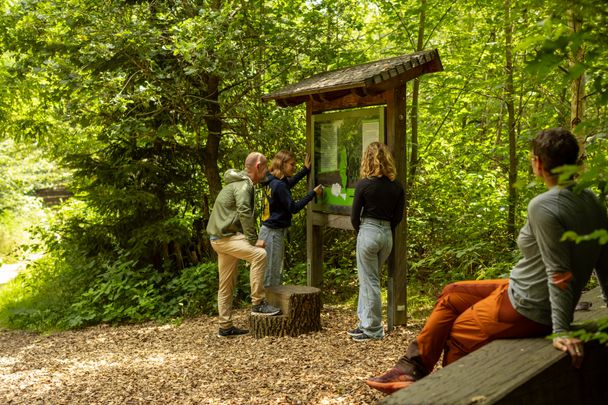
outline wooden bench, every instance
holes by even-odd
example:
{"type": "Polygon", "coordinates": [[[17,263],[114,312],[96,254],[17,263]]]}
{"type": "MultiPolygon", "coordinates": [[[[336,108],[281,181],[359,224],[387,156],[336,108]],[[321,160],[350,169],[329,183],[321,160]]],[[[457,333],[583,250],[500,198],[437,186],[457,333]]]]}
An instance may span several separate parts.
{"type": "MultiPolygon", "coordinates": [[[[468,355],[444,368],[440,369],[406,389],[397,392],[381,401],[382,405],[397,404],[447,404],[451,405],[466,404],[552,404],[608,404],[608,348],[596,342],[585,343],[585,355],[582,367],[578,369],[572,368],[570,356],[553,348],[550,341],[543,338],[497,340],[468,355]]],[[[608,317],[608,311],[601,297],[600,289],[596,288],[584,294],[580,301],[592,302],[591,310],[575,312],[574,324],[608,317]]]]}
{"type": "Polygon", "coordinates": [[[48,205],[55,205],[60,204],[65,201],[73,195],[73,193],[69,191],[63,186],[55,186],[57,187],[38,189],[34,192],[36,196],[42,198],[43,202],[48,205]]]}

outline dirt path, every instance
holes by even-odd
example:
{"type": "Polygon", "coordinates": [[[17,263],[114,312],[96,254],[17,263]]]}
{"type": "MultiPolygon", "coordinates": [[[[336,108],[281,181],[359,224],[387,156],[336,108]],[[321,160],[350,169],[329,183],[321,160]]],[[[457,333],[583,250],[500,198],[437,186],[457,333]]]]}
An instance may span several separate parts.
{"type": "Polygon", "coordinates": [[[0,264],[0,287],[15,278],[21,271],[25,270],[28,264],[42,257],[43,255],[39,253],[34,253],[16,263],[6,264],[7,263],[0,264]]]}
{"type": "MultiPolygon", "coordinates": [[[[383,398],[383,394],[370,389],[361,381],[365,378],[383,372],[393,365],[418,330],[419,325],[398,329],[381,341],[358,343],[347,339],[346,330],[356,326],[355,310],[326,306],[322,313],[323,331],[293,338],[268,338],[258,339],[248,336],[226,339],[217,338],[216,318],[205,317],[189,320],[177,325],[162,325],[150,324],[115,327],[102,326],[45,336],[15,331],[0,331],[0,403],[5,404],[311,404],[369,404],[383,398]]],[[[247,325],[248,312],[240,309],[236,315],[236,326],[247,325]]]]}
{"type": "Polygon", "coordinates": [[[18,263],[12,264],[6,264],[0,265],[0,285],[7,283],[11,280],[15,278],[26,266],[26,264],[22,262],[18,263]]]}

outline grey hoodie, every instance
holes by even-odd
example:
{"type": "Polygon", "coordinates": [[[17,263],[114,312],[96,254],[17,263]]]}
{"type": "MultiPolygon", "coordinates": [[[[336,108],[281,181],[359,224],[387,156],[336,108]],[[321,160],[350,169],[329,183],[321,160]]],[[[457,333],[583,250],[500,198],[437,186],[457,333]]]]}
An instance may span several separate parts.
{"type": "Polygon", "coordinates": [[[247,240],[254,246],[258,238],[255,223],[254,187],[253,183],[245,171],[238,172],[234,169],[230,169],[224,173],[224,180],[226,184],[217,196],[206,230],[211,239],[218,239],[234,235],[238,233],[244,234],[247,240]]]}

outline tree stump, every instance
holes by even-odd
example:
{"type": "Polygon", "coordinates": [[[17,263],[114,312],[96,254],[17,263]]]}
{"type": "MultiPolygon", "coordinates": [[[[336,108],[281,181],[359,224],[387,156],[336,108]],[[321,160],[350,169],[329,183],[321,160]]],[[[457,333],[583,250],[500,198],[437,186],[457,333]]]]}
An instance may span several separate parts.
{"type": "Polygon", "coordinates": [[[297,285],[283,285],[266,288],[266,299],[268,303],[281,309],[282,315],[274,316],[250,315],[250,329],[254,337],[259,338],[267,336],[296,336],[305,333],[321,330],[321,325],[320,314],[322,305],[321,302],[321,292],[319,288],[297,285]]]}

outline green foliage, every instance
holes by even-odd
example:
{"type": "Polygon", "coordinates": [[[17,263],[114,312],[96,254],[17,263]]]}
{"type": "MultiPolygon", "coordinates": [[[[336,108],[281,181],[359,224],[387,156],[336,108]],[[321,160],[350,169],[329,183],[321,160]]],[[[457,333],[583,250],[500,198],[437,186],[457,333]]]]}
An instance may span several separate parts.
{"type": "Polygon", "coordinates": [[[482,156],[457,156],[452,152],[458,150],[444,142],[442,153],[429,158],[418,177],[416,186],[410,189],[409,226],[408,236],[410,240],[408,254],[410,262],[410,278],[436,285],[458,280],[500,277],[508,273],[514,261],[512,241],[508,237],[505,227],[507,199],[505,185],[506,179],[482,156]],[[441,166],[451,167],[453,172],[446,176],[441,166]]]}
{"type": "Polygon", "coordinates": [[[136,262],[123,256],[115,260],[92,260],[85,270],[95,269],[100,274],[87,291],[83,293],[78,301],[73,304],[73,308],[76,314],[68,319],[68,326],[76,327],[91,323],[114,323],[122,321],[139,321],[152,318],[161,308],[156,289],[165,282],[166,276],[153,270],[151,266],[136,268],[136,262]]]}
{"type": "Polygon", "coordinates": [[[139,147],[129,142],[116,142],[96,156],[74,158],[71,165],[75,167],[75,175],[82,179],[87,178],[86,173],[97,173],[80,187],[80,193],[76,196],[87,201],[86,208],[96,221],[83,221],[78,217],[67,223],[64,229],[68,237],[72,234],[70,229],[80,228],[81,232],[96,238],[95,234],[107,242],[91,242],[88,255],[93,255],[110,240],[122,249],[129,251],[132,257],[136,257],[159,269],[162,263],[170,259],[166,251],[169,245],[184,247],[198,242],[202,236],[197,221],[200,216],[199,207],[203,205],[201,198],[205,191],[204,184],[196,173],[196,162],[190,159],[191,155],[177,145],[153,145],[142,142],[139,147]]]}
{"type": "Polygon", "coordinates": [[[440,293],[443,286],[431,286],[427,283],[419,283],[413,279],[408,281],[407,301],[408,315],[408,319],[421,320],[424,322],[432,310],[436,303],[436,298],[440,293]]]}
{"type": "MultiPolygon", "coordinates": [[[[168,300],[168,307],[172,309],[167,313],[173,316],[191,316],[203,313],[206,314],[214,314],[217,310],[216,298],[217,294],[218,278],[217,264],[214,262],[210,262],[184,269],[178,276],[174,278],[168,283],[166,297],[168,300]]],[[[243,289],[243,281],[242,278],[238,284],[240,289],[243,289]]],[[[245,285],[249,285],[248,278],[245,285]]]]}
{"type": "MultiPolygon", "coordinates": [[[[586,188],[594,190],[598,192],[600,201],[606,206],[608,202],[608,141],[603,134],[601,134],[588,140],[585,150],[584,163],[582,170],[577,166],[569,166],[556,169],[560,174],[560,179],[566,180],[576,175],[576,180],[575,191],[580,191],[586,188]]],[[[608,244],[608,229],[598,229],[587,235],[579,235],[571,231],[566,232],[563,236],[561,240],[569,240],[579,243],[585,241],[594,240],[603,245],[608,244]]]]}
{"type": "Polygon", "coordinates": [[[68,177],[68,172],[59,168],[47,160],[42,150],[31,145],[25,144],[18,144],[11,139],[6,139],[0,142],[0,193],[0,259],[4,258],[7,262],[18,260],[26,253],[27,245],[32,243],[29,228],[36,225],[46,222],[47,213],[42,204],[41,200],[34,195],[36,190],[65,182],[68,177]]]}
{"type": "MultiPolygon", "coordinates": [[[[577,327],[572,331],[568,332],[568,336],[578,338],[585,342],[596,341],[604,345],[608,344],[608,318],[604,318],[597,320],[583,323],[579,325],[574,325],[577,327]]],[[[552,335],[548,337],[551,339],[559,335],[552,335]]]]}
{"type": "Polygon", "coordinates": [[[559,0],[547,4],[551,10],[550,14],[537,25],[542,30],[522,43],[522,47],[533,47],[529,64],[527,68],[531,73],[546,76],[558,69],[565,71],[567,81],[579,76],[583,72],[587,72],[587,76],[590,81],[589,90],[592,95],[598,99],[599,104],[605,104],[608,99],[608,65],[606,61],[606,50],[603,44],[606,33],[608,14],[608,5],[604,2],[599,2],[591,0],[582,0],[575,2],[559,0]],[[573,32],[568,29],[567,20],[570,12],[575,12],[581,19],[582,23],[580,32],[573,32]],[[572,64],[565,63],[570,55],[583,48],[585,55],[584,61],[572,64]]]}
{"type": "Polygon", "coordinates": [[[211,313],[213,309],[212,302],[217,293],[217,267],[212,263],[186,268],[176,277],[168,272],[159,272],[151,266],[140,268],[135,261],[123,256],[118,259],[90,262],[89,267],[95,267],[98,275],[88,288],[71,307],[72,314],[66,319],[68,327],[77,327],[93,323],[137,322],[149,319],[167,319],[180,316],[204,313],[211,313]]]}
{"type": "Polygon", "coordinates": [[[608,231],[605,229],[599,229],[587,235],[579,235],[572,231],[568,231],[564,233],[561,240],[564,241],[568,240],[573,241],[577,243],[593,240],[597,240],[599,244],[603,245],[608,244],[608,231]]]}
{"type": "MultiPolygon", "coordinates": [[[[322,287],[325,292],[325,296],[328,302],[333,302],[347,300],[358,293],[358,284],[356,260],[356,233],[353,231],[348,231],[331,228],[327,228],[324,234],[323,271],[323,283],[322,287]]],[[[386,271],[382,271],[381,275],[386,281],[386,271]]]]}
{"type": "Polygon", "coordinates": [[[31,264],[14,279],[0,289],[0,326],[10,328],[38,331],[48,331],[62,329],[65,317],[68,315],[71,303],[76,299],[79,291],[86,287],[87,280],[72,267],[68,266],[64,261],[49,257],[45,257],[31,264]]]}
{"type": "Polygon", "coordinates": [[[307,285],[307,262],[301,262],[299,263],[295,263],[289,266],[284,266],[283,281],[284,284],[301,285],[307,285]]]}
{"type": "Polygon", "coordinates": [[[599,133],[586,140],[583,171],[577,179],[577,188],[591,188],[597,190],[602,201],[605,205],[608,204],[608,140],[605,133],[599,133]]]}
{"type": "MultiPolygon", "coordinates": [[[[215,298],[217,294],[217,267],[214,262],[186,268],[177,276],[167,273],[159,273],[151,267],[137,268],[136,263],[123,256],[118,260],[105,258],[100,255],[95,259],[75,266],[74,259],[56,259],[48,256],[34,263],[0,291],[0,325],[4,327],[43,331],[80,327],[98,323],[136,322],[150,319],[163,320],[206,313],[211,314],[215,312],[215,298]]],[[[240,280],[241,287],[245,281],[240,280]]]]}

